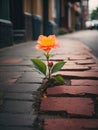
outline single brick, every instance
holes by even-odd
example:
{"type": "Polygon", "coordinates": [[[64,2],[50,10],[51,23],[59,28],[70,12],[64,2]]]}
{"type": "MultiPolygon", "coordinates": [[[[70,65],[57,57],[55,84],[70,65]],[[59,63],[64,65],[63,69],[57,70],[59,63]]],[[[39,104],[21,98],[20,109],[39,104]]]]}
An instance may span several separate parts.
{"type": "Polygon", "coordinates": [[[93,64],[97,63],[93,60],[90,59],[86,60],[79,60],[74,63],[81,65],[93,64]]]}
{"type": "Polygon", "coordinates": [[[71,60],[81,60],[92,59],[92,57],[88,55],[68,55],[68,59],[71,60]]]}
{"type": "Polygon", "coordinates": [[[93,67],[98,67],[98,64],[89,64],[85,65],[92,68],[93,67]]]}
{"type": "MultiPolygon", "coordinates": [[[[19,125],[21,128],[23,126],[27,128],[27,127],[31,128],[32,127],[32,123],[35,121],[36,117],[37,116],[33,114],[32,116],[32,113],[28,113],[27,115],[27,113],[23,114],[18,114],[14,113],[16,114],[10,113],[0,113],[0,126],[8,126],[6,127],[10,126],[14,126],[12,127],[16,126],[17,128],[17,130],[18,130],[19,125]]],[[[1,128],[0,130],[2,130],[1,128]]]]}
{"type": "Polygon", "coordinates": [[[20,58],[13,58],[11,59],[7,59],[0,61],[2,63],[18,63],[22,61],[22,59],[20,58]]]}
{"type": "Polygon", "coordinates": [[[71,85],[76,86],[82,86],[80,85],[85,86],[87,86],[85,85],[90,86],[98,86],[98,80],[87,80],[83,79],[85,80],[71,80],[71,85]]]}
{"type": "Polygon", "coordinates": [[[80,71],[89,70],[91,68],[87,66],[72,64],[74,65],[70,64],[66,64],[60,69],[67,71],[80,71]]]}
{"type": "Polygon", "coordinates": [[[57,87],[49,88],[47,90],[47,94],[50,95],[58,95],[56,96],[69,94],[72,95],[78,95],[89,94],[93,94],[98,95],[98,87],[96,86],[55,86],[57,87]]]}
{"type": "Polygon", "coordinates": [[[92,67],[92,71],[97,71],[98,73],[98,65],[92,67]]]}
{"type": "Polygon", "coordinates": [[[95,130],[96,129],[97,130],[98,128],[98,119],[45,119],[45,121],[44,130],[95,130]]]}
{"type": "Polygon", "coordinates": [[[18,80],[16,79],[9,79],[5,81],[5,83],[10,84],[12,84],[16,82],[18,80]]]}
{"type": "Polygon", "coordinates": [[[56,73],[55,72],[55,76],[56,74],[70,77],[83,78],[98,78],[98,72],[97,72],[93,71],[95,72],[91,71],[82,71],[84,72],[79,71],[75,72],[77,71],[70,71],[72,72],[68,71],[60,71],[56,73]]]}
{"type": "Polygon", "coordinates": [[[54,56],[50,58],[50,60],[57,61],[63,60],[67,60],[67,59],[66,55],[55,54],[57,55],[52,55],[54,56]]]}
{"type": "Polygon", "coordinates": [[[33,101],[31,102],[32,101],[27,101],[23,100],[25,101],[17,100],[6,100],[3,105],[3,112],[14,113],[19,113],[24,114],[22,113],[26,114],[24,113],[30,113],[31,112],[33,108],[32,109],[33,101]]]}
{"type": "Polygon", "coordinates": [[[48,97],[50,98],[42,99],[42,100],[40,108],[41,111],[47,112],[51,111],[52,112],[62,112],[60,111],[67,113],[71,115],[75,115],[88,116],[92,116],[94,112],[94,105],[92,100],[88,98],[76,98],[72,97],[74,98],[65,97],[67,98],[63,97],[48,97]]]}

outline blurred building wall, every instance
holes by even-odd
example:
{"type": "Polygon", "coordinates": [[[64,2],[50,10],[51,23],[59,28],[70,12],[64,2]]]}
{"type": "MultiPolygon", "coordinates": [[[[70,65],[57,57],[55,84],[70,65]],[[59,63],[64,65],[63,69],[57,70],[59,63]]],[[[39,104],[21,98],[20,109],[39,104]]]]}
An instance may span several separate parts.
{"type": "Polygon", "coordinates": [[[82,9],[83,5],[82,6],[83,2],[82,0],[0,0],[0,46],[6,46],[21,42],[32,40],[37,40],[38,36],[41,34],[43,34],[47,36],[51,34],[57,34],[57,30],[58,32],[59,28],[63,28],[67,29],[71,28],[79,30],[81,25],[82,22],[83,24],[83,17],[84,19],[83,11],[83,9],[81,13],[79,13],[79,8],[82,9]],[[77,20],[80,20],[79,25],[78,24],[77,20]],[[8,32],[10,32],[10,35],[8,35],[8,32]],[[5,41],[4,39],[9,39],[5,41]]]}

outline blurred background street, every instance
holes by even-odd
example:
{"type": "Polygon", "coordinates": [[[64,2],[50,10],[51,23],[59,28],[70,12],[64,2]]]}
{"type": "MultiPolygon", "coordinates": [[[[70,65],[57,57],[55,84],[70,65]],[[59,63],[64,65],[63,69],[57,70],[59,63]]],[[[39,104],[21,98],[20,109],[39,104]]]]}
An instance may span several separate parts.
{"type": "Polygon", "coordinates": [[[29,41],[33,41],[37,40],[39,35],[42,34],[47,36],[51,34],[59,35],[68,34],[79,31],[84,30],[90,30],[88,29],[94,30],[98,30],[98,21],[97,23],[98,15],[98,4],[90,0],[41,0],[35,0],[37,1],[31,0],[18,0],[20,1],[14,0],[0,0],[0,48],[1,48],[15,44],[21,43],[29,41]],[[86,23],[90,23],[86,25],[86,23]]]}

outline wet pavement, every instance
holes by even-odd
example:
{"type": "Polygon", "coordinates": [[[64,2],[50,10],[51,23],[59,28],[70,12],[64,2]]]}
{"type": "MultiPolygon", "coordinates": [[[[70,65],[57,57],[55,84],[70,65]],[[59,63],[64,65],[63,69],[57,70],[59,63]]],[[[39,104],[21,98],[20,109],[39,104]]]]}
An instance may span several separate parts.
{"type": "Polygon", "coordinates": [[[23,130],[31,130],[36,128],[33,128],[34,123],[37,117],[37,115],[34,111],[34,104],[36,93],[36,91],[39,87],[42,81],[39,74],[35,72],[34,72],[32,64],[30,60],[32,58],[34,58],[38,56],[41,56],[41,53],[37,51],[36,52],[35,45],[36,43],[31,41],[31,42],[24,43],[1,49],[0,52],[0,130],[18,130],[16,129],[23,130]]]}
{"type": "Polygon", "coordinates": [[[31,41],[26,43],[17,44],[6,48],[0,49],[0,130],[37,130],[35,123],[39,116],[44,121],[43,130],[66,130],[64,129],[73,130],[97,130],[98,128],[98,70],[98,64],[95,58],[92,54],[90,49],[79,41],[75,39],[66,38],[65,36],[58,36],[60,48],[56,49],[51,52],[54,56],[50,59],[55,62],[59,60],[63,60],[67,62],[62,69],[55,74],[62,74],[65,78],[65,82],[67,78],[70,83],[68,86],[56,86],[47,89],[47,93],[48,97],[46,98],[42,98],[40,106],[40,116],[35,111],[35,106],[34,108],[35,99],[37,92],[37,90],[40,86],[42,82],[43,78],[38,73],[33,70],[32,62],[29,60],[32,58],[38,58],[43,59],[42,52],[35,49],[36,42],[31,41]]]}

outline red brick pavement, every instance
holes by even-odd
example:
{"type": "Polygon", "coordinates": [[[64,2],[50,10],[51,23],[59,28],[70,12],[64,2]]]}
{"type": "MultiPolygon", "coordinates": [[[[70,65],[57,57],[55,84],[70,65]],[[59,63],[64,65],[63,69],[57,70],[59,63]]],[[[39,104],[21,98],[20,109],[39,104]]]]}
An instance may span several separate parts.
{"type": "Polygon", "coordinates": [[[41,111],[44,118],[44,124],[43,129],[46,130],[98,130],[98,111],[97,113],[98,107],[98,65],[95,60],[91,54],[89,49],[79,42],[78,41],[68,40],[69,45],[65,43],[64,39],[60,39],[61,45],[62,43],[61,49],[58,50],[56,54],[52,58],[53,61],[62,60],[68,61],[67,62],[61,70],[55,74],[59,74],[70,80],[70,85],[56,86],[47,89],[47,98],[42,98],[40,106],[40,113],[41,111]]]}
{"type": "Polygon", "coordinates": [[[49,97],[45,99],[42,99],[42,102],[40,108],[41,111],[47,112],[51,111],[52,112],[61,112],[68,113],[70,115],[74,115],[78,116],[76,115],[87,116],[93,116],[94,112],[94,105],[93,101],[89,98],[81,98],[77,97],[79,98],[69,97],[49,97]]]}
{"type": "Polygon", "coordinates": [[[50,97],[50,95],[53,96],[65,96],[69,94],[70,95],[74,95],[72,96],[76,95],[74,96],[81,95],[79,96],[90,94],[94,95],[92,94],[98,95],[98,85],[96,86],[92,86],[94,85],[90,86],[56,86],[52,88],[48,88],[47,91],[47,93],[50,97]]]}
{"type": "Polygon", "coordinates": [[[79,65],[83,65],[94,64],[96,63],[94,60],[90,59],[86,60],[79,60],[74,62],[79,65]]]}
{"type": "Polygon", "coordinates": [[[45,123],[44,130],[97,130],[98,126],[98,119],[45,119],[45,123]]]}
{"type": "Polygon", "coordinates": [[[88,66],[79,65],[73,64],[74,65],[70,64],[65,64],[62,68],[62,70],[69,71],[80,71],[89,70],[91,68],[88,66]]]}
{"type": "Polygon", "coordinates": [[[82,80],[84,79],[80,80],[82,79],[78,80],[73,80],[75,79],[71,80],[71,84],[74,85],[78,86],[76,85],[82,86],[80,85],[85,86],[98,86],[98,80],[91,80],[89,79],[90,80],[86,79],[82,80]]]}
{"type": "Polygon", "coordinates": [[[11,58],[9,59],[1,60],[0,63],[18,63],[22,61],[22,59],[20,58],[11,58]]]}
{"type": "Polygon", "coordinates": [[[83,72],[79,71],[78,72],[74,71],[60,71],[54,74],[57,75],[61,75],[65,77],[69,77],[72,78],[70,77],[76,78],[74,77],[79,78],[93,79],[98,79],[98,72],[92,71],[81,71],[83,72]]]}

